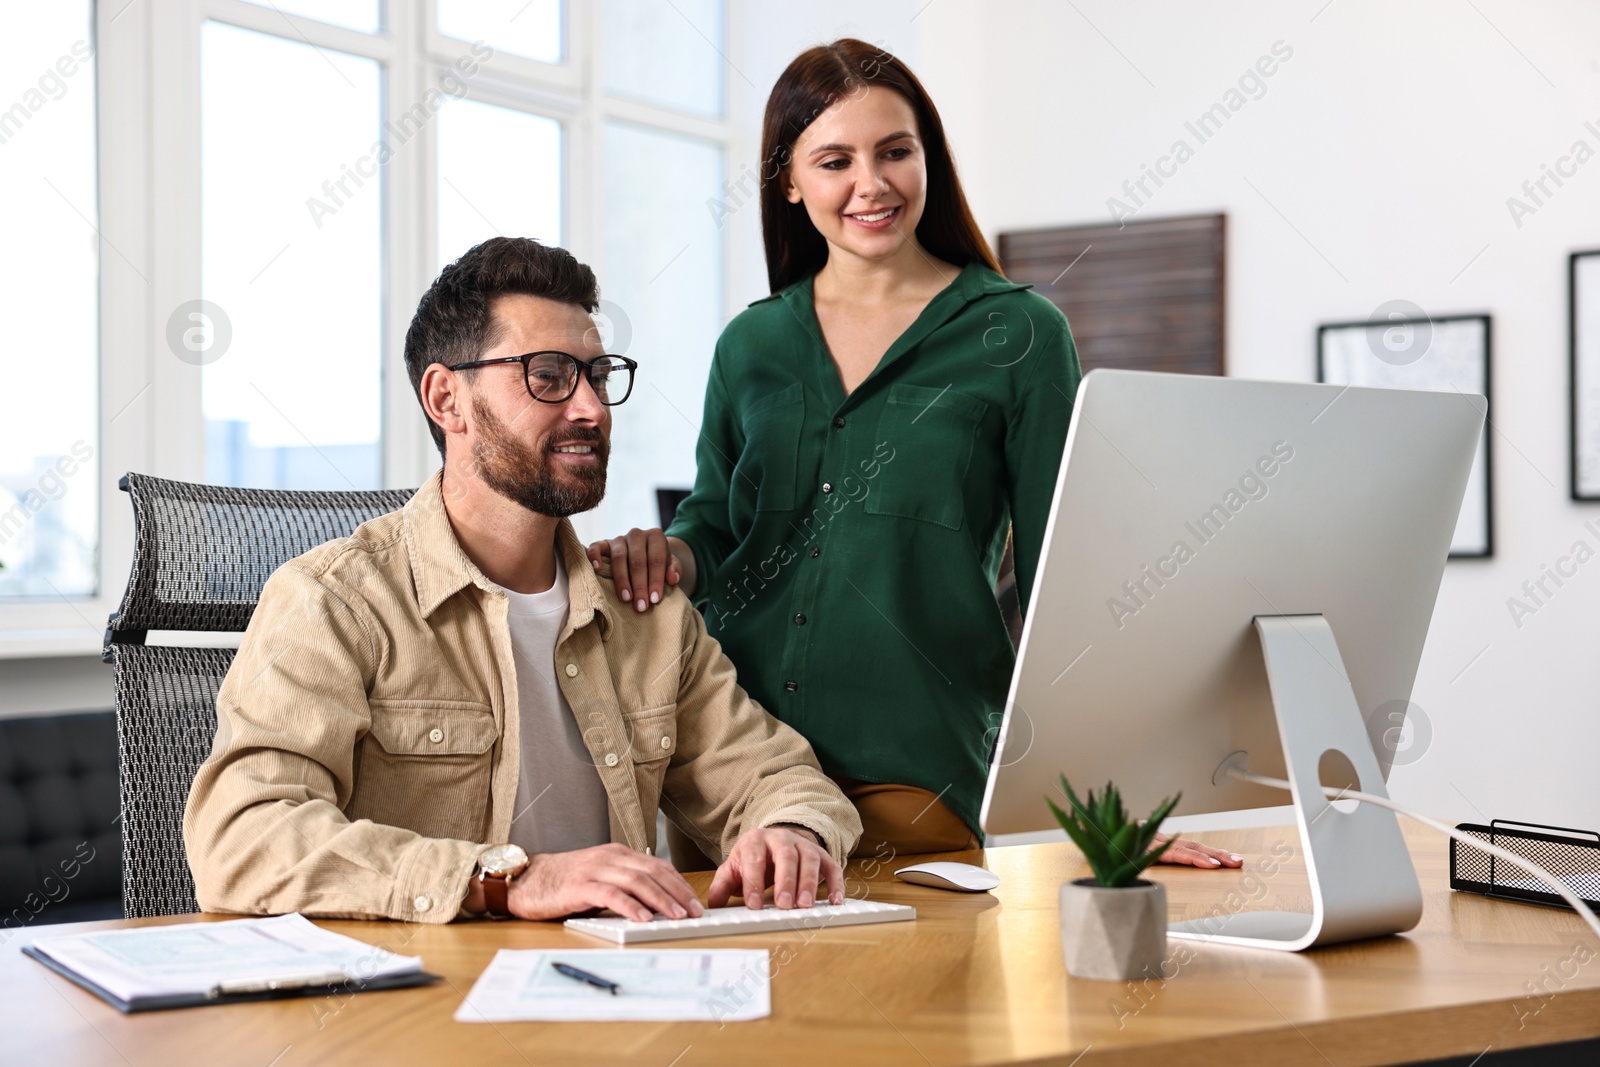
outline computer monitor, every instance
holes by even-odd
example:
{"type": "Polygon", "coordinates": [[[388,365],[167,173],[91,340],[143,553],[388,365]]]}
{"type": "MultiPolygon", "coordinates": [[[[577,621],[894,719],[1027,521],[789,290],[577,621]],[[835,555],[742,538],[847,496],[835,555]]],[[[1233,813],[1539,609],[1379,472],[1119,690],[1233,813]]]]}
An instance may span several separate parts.
{"type": "Polygon", "coordinates": [[[981,812],[986,833],[1015,833],[1056,827],[1044,797],[1060,798],[1059,774],[1081,791],[1113,780],[1136,815],[1181,790],[1180,815],[1283,804],[1285,793],[1229,776],[1230,758],[1255,773],[1290,779],[1312,883],[1313,912],[1248,912],[1172,927],[1174,935],[1289,949],[1407,930],[1420,916],[1420,891],[1393,814],[1365,804],[1355,811],[1327,810],[1320,779],[1343,756],[1364,790],[1382,795],[1388,770],[1382,736],[1407,707],[1487,406],[1482,396],[1096,369],[1080,387],[981,812]]]}

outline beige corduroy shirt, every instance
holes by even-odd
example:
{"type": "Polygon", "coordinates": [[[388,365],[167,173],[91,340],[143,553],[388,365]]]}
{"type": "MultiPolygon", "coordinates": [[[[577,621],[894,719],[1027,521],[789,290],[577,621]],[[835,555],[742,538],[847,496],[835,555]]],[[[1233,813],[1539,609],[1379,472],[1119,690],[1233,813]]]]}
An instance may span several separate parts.
{"type": "MultiPolygon", "coordinates": [[[[538,808],[513,812],[520,766],[518,692],[505,595],[462,552],[444,509],[437,475],[402,508],[289,562],[270,577],[217,700],[218,728],[213,749],[194,780],[183,821],[186,847],[200,906],[210,912],[284,913],[447,922],[458,915],[476,859],[486,846],[506,841],[513,818],[538,818],[538,808]]],[[[725,855],[743,830],[778,824],[809,827],[841,863],[861,833],[856,810],[820,769],[807,741],[748,697],[687,597],[673,589],[648,613],[619,610],[609,580],[596,576],[569,522],[556,535],[570,579],[570,613],[556,646],[554,666],[606,790],[612,840],[646,852],[654,848],[658,805],[712,855],[725,855]]]]}

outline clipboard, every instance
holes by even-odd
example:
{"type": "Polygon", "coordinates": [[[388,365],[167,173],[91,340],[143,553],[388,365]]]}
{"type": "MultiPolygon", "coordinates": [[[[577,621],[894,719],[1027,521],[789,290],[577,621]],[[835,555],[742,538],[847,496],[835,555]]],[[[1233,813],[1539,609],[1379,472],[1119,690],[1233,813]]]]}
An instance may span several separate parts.
{"type": "Polygon", "coordinates": [[[131,1001],[120,998],[91,980],[30,945],[22,946],[21,951],[51,970],[104,1000],[124,1014],[212,1005],[229,1004],[416,987],[433,984],[442,980],[441,976],[424,971],[365,979],[343,976],[335,982],[314,984],[294,983],[275,984],[271,987],[244,991],[218,991],[147,996],[131,1001]]]}
{"type": "Polygon", "coordinates": [[[41,931],[22,952],[125,1013],[298,997],[312,997],[424,985],[441,979],[424,971],[421,958],[397,955],[387,949],[317,927],[298,912],[263,918],[245,918],[205,923],[165,923],[118,930],[51,933],[41,931]]]}

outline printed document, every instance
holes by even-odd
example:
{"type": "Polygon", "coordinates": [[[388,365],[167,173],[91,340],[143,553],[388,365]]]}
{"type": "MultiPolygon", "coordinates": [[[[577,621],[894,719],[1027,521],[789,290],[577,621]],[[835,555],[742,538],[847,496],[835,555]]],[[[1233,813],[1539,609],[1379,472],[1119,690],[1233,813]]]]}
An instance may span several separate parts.
{"type": "Polygon", "coordinates": [[[574,1021],[742,1021],[766,1017],[771,1014],[769,956],[768,950],[728,949],[623,949],[499,950],[455,1014],[457,1022],[574,1021]],[[556,963],[566,964],[619,986],[616,994],[564,975],[555,968],[556,963]]]}
{"type": "Polygon", "coordinates": [[[298,913],[270,918],[155,926],[35,938],[32,947],[119,999],[134,1005],[143,999],[181,994],[204,995],[221,987],[270,981],[291,982],[316,977],[343,976],[354,983],[421,971],[421,958],[404,956],[319,928],[298,913]]]}

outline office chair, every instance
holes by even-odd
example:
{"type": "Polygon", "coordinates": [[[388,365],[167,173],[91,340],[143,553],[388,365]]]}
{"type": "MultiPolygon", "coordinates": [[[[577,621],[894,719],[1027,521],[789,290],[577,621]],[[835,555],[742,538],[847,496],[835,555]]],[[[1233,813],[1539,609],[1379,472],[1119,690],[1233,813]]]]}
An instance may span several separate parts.
{"type": "Polygon", "coordinates": [[[119,759],[124,909],[128,918],[199,911],[182,838],[182,815],[193,776],[210,751],[216,727],[215,699],[235,649],[145,644],[149,631],[242,632],[249,623],[265,580],[285,562],[329,540],[347,536],[365,520],[402,508],[414,491],[288,491],[216,487],[128,473],[118,483],[132,500],[135,518],[135,554],[124,598],[109,620],[101,659],[113,665],[119,759]]]}

